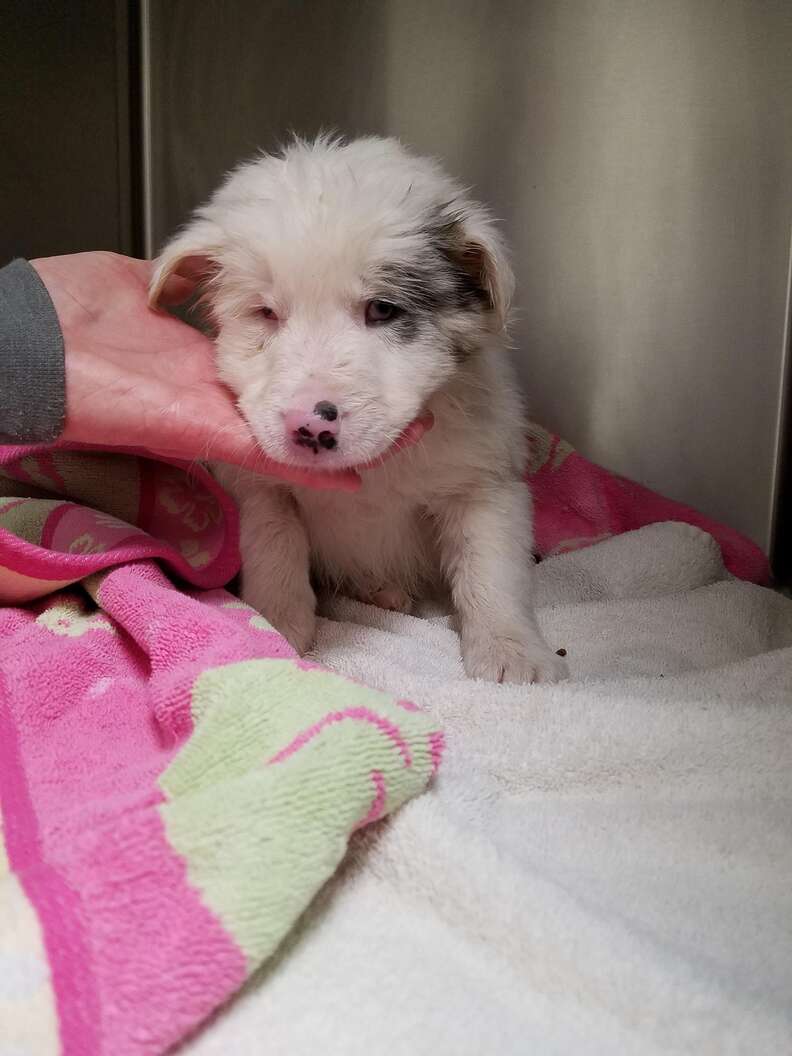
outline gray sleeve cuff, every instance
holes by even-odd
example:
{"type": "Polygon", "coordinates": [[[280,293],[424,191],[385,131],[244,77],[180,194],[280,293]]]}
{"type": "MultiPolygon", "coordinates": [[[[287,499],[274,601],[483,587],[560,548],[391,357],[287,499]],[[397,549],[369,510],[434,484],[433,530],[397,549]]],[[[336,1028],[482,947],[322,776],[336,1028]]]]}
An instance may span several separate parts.
{"type": "Polygon", "coordinates": [[[65,416],[65,371],[63,338],[56,312],[46,288],[34,268],[26,260],[18,259],[0,270],[0,443],[13,444],[52,442],[62,433],[65,416]]]}

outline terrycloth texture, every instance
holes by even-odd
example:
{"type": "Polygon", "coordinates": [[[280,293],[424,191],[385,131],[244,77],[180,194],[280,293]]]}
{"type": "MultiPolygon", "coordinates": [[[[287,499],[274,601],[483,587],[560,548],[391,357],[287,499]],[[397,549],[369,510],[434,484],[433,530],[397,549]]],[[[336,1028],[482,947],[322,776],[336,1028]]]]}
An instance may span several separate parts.
{"type": "Polygon", "coordinates": [[[664,521],[677,521],[692,524],[711,534],[719,543],[727,570],[740,578],[767,585],[771,578],[767,558],[758,546],[734,530],[700,514],[693,509],[668,499],[632,481],[614,474],[588,461],[565,441],[535,423],[529,429],[529,461],[525,477],[531,482],[535,508],[534,526],[536,549],[541,556],[552,556],[570,551],[652,523],[664,521]]]}
{"type": "Polygon", "coordinates": [[[567,647],[572,681],[553,687],[486,686],[463,679],[456,636],[447,618],[420,619],[387,613],[339,598],[321,624],[317,658],[336,671],[411,697],[428,708],[449,739],[442,770],[432,790],[355,844],[344,868],[309,911],[288,950],[185,1050],[185,1056],[269,1052],[294,1056],[495,1056],[615,1056],[731,1056],[792,1053],[792,602],[766,589],[725,577],[717,547],[707,535],[687,525],[659,524],[544,562],[536,569],[541,623],[552,645],[567,647]]]}
{"type": "MultiPolygon", "coordinates": [[[[659,525],[540,565],[537,586],[540,603],[565,602],[541,613],[552,641],[569,649],[574,678],[595,679],[552,689],[493,687],[463,681],[456,636],[446,620],[420,621],[337,601],[337,623],[322,622],[320,654],[336,668],[393,690],[385,697],[299,663],[263,620],[218,588],[236,572],[236,520],[229,502],[205,474],[126,457],[31,450],[21,462],[19,449],[0,457],[0,599],[36,603],[0,611],[0,790],[11,871],[0,874],[0,1041],[15,1053],[73,1053],[157,1053],[192,1029],[266,957],[342,856],[349,833],[422,789],[440,755],[439,723],[413,713],[400,695],[410,688],[454,730],[456,752],[447,778],[372,843],[358,843],[345,877],[301,929],[292,951],[195,1044],[196,1052],[425,1053],[620,1051],[666,1051],[664,1029],[696,1044],[722,1015],[713,1052],[735,1051],[751,1030],[729,1031],[747,1001],[758,1040],[786,1038],[770,1012],[787,984],[783,956],[786,885],[775,900],[771,853],[781,870],[786,852],[769,842],[789,812],[780,775],[787,712],[774,700],[789,664],[738,666],[736,682],[714,672],[712,685],[636,678],[716,666],[789,641],[789,606],[774,611],[764,590],[724,582],[717,545],[693,528],[659,525]],[[700,939],[726,920],[747,948],[744,976],[734,972],[736,941],[718,936],[713,957],[700,939]],[[698,883],[713,907],[699,924],[686,891],[698,883]],[[151,558],[204,592],[176,590],[151,558]],[[688,930],[662,920],[678,902],[688,915],[688,930]],[[653,598],[706,582],[715,593],[653,598]],[[739,686],[771,696],[747,711],[739,686]],[[758,907],[743,896],[752,869],[759,879],[758,907]],[[738,991],[737,1011],[723,1012],[731,987],[738,991]],[[765,770],[756,762],[760,750],[776,753],[765,770]],[[700,857],[684,858],[688,838],[700,857]]],[[[600,472],[546,436],[548,458],[532,460],[540,544],[546,552],[582,546],[652,509],[618,512],[594,501],[600,472]]],[[[727,557],[733,537],[715,526],[727,557]]],[[[653,496],[656,511],[681,509],[653,496]]],[[[614,481],[616,496],[634,486],[614,481]]],[[[737,553],[756,554],[740,539],[737,553]]]]}
{"type": "Polygon", "coordinates": [[[3,820],[0,861],[0,1053],[81,1056],[159,1054],[192,1030],[266,960],[341,860],[352,832],[394,810],[424,787],[439,763],[443,740],[432,721],[412,705],[302,662],[262,618],[222,589],[179,590],[149,558],[159,556],[194,586],[212,587],[232,576],[237,568],[235,511],[203,471],[191,481],[180,470],[128,457],[105,458],[49,451],[6,466],[5,489],[18,497],[0,502],[0,563],[6,570],[1,586],[17,598],[35,597],[79,579],[82,584],[23,607],[0,608],[0,802],[3,820]],[[18,496],[54,488],[99,509],[57,499],[18,496]]]}
{"type": "Polygon", "coordinates": [[[99,454],[86,451],[70,452],[44,447],[0,447],[0,603],[31,600],[123,562],[161,558],[174,573],[199,587],[223,587],[239,570],[238,520],[234,504],[205,471],[195,466],[189,477],[180,467],[123,454],[99,454]]]}

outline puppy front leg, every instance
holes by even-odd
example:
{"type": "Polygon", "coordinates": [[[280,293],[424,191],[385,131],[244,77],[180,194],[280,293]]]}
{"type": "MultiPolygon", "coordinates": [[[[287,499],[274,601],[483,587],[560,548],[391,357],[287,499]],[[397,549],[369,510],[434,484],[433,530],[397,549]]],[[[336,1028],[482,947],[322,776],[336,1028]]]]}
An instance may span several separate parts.
{"type": "Polygon", "coordinates": [[[442,562],[459,619],[462,655],[465,671],[470,677],[510,683],[555,682],[567,676],[566,665],[543,640],[534,616],[531,600],[531,498],[524,483],[508,482],[479,489],[467,496],[459,496],[445,502],[438,518],[442,562]]]}
{"type": "Polygon", "coordinates": [[[243,489],[235,488],[237,498],[240,504],[241,594],[243,600],[261,613],[290,643],[301,656],[310,648],[314,640],[316,597],[310,583],[310,569],[308,540],[291,495],[286,488],[267,484],[258,479],[249,482],[243,489]]]}

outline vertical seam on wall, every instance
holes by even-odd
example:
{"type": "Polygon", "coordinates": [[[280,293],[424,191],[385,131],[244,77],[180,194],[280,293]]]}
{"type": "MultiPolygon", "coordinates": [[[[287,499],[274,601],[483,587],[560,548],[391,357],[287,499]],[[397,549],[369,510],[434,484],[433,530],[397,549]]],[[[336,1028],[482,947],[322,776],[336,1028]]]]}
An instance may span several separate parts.
{"type": "Polygon", "coordinates": [[[150,0],[140,0],[140,87],[141,109],[141,182],[143,241],[144,254],[149,260],[153,255],[153,196],[152,151],[151,90],[151,47],[150,25],[151,19],[150,0]]]}
{"type": "Polygon", "coordinates": [[[126,254],[133,252],[131,185],[133,177],[131,170],[131,135],[129,83],[130,73],[129,51],[130,33],[134,31],[129,16],[127,0],[115,0],[114,22],[116,53],[115,71],[116,111],[116,145],[118,196],[119,200],[117,219],[118,224],[117,243],[120,252],[126,254]]]}
{"type": "Polygon", "coordinates": [[[788,258],[787,283],[779,384],[780,387],[775,434],[775,445],[772,470],[772,484],[768,514],[769,518],[769,554],[773,556],[778,540],[778,521],[781,498],[781,490],[784,484],[785,459],[792,459],[792,437],[787,437],[786,423],[790,413],[790,386],[792,386],[792,353],[789,346],[792,341],[792,225],[790,231],[788,258]]]}

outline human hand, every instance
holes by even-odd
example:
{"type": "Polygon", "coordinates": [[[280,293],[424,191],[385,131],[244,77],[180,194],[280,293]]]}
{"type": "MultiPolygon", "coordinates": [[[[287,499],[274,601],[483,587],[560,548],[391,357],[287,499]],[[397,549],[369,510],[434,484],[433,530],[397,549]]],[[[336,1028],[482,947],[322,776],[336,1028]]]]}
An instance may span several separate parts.
{"type": "MultiPolygon", "coordinates": [[[[188,324],[147,307],[151,263],[106,252],[89,253],[37,259],[31,262],[46,286],[58,316],[64,338],[66,378],[66,418],[62,441],[107,446],[142,448],[155,454],[185,460],[215,460],[243,466],[247,469],[308,487],[357,490],[361,478],[353,471],[321,472],[278,463],[264,455],[235,405],[232,394],[216,379],[212,342],[188,324]]],[[[398,443],[400,448],[416,441],[429,425],[412,423],[398,443]]]]}

